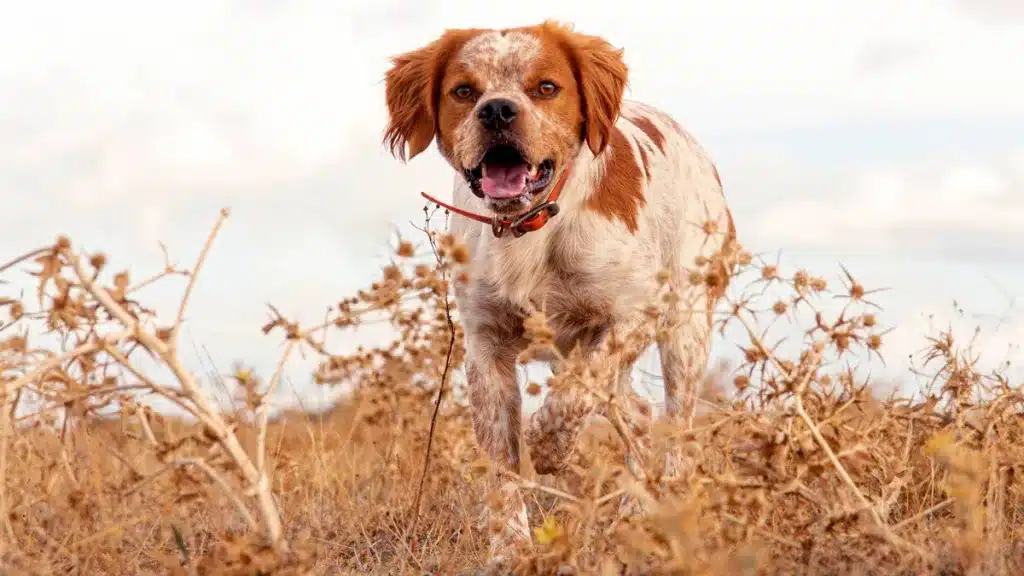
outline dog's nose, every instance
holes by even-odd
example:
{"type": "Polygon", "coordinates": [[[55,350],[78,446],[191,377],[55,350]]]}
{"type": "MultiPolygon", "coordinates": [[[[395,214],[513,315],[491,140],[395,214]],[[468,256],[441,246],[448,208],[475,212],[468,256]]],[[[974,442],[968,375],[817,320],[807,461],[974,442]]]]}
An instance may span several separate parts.
{"type": "Polygon", "coordinates": [[[482,104],[477,114],[478,119],[484,127],[490,130],[495,130],[508,128],[516,117],[517,113],[517,107],[515,103],[507,99],[501,98],[495,98],[482,104]]]}

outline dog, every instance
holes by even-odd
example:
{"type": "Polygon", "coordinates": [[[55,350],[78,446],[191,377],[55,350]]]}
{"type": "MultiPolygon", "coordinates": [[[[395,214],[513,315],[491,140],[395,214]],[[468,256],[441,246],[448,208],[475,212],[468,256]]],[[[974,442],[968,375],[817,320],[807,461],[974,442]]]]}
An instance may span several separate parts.
{"type": "MultiPolygon", "coordinates": [[[[455,287],[455,298],[463,323],[466,347],[465,366],[475,439],[495,465],[518,474],[520,465],[521,395],[515,372],[516,359],[527,345],[523,323],[530,310],[543,309],[559,350],[591,353],[611,334],[625,334],[646,322],[644,308],[657,295],[656,273],[667,269],[671,286],[684,291],[696,261],[709,259],[735,241],[736,233],[717,169],[706,151],[671,116],[653,107],[624,98],[629,73],[621,51],[600,37],[579,33],[570,26],[548,20],[538,25],[505,29],[451,29],[426,46],[394,57],[385,77],[385,97],[389,118],[382,142],[398,160],[406,163],[434,143],[455,172],[453,206],[433,199],[455,213],[449,229],[469,250],[468,281],[455,287]]],[[[724,290],[721,284],[697,295],[694,308],[707,313],[664,318],[656,339],[661,362],[666,416],[692,427],[698,391],[708,359],[712,330],[711,310],[724,290]]],[[[559,445],[554,450],[531,449],[531,455],[564,454],[579,425],[559,422],[581,400],[571,396],[548,399],[531,420],[526,440],[559,445]]],[[[500,560],[509,545],[530,539],[525,505],[514,483],[506,482],[490,486],[500,491],[504,508],[498,521],[490,521],[489,557],[500,560]]],[[[537,472],[557,472],[564,462],[532,457],[537,472]]],[[[631,395],[630,365],[622,366],[619,391],[631,395]]],[[[631,417],[642,421],[646,411],[638,409],[631,417]]]]}

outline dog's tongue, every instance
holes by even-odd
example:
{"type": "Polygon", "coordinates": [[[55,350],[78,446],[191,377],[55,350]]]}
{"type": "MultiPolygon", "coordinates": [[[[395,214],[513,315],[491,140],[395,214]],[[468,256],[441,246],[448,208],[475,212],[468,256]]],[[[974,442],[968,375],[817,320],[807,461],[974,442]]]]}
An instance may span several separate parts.
{"type": "Polygon", "coordinates": [[[482,191],[489,197],[497,199],[511,198],[521,195],[525,189],[528,172],[527,164],[518,164],[510,166],[492,165],[487,166],[486,175],[481,178],[480,183],[482,191]]]}

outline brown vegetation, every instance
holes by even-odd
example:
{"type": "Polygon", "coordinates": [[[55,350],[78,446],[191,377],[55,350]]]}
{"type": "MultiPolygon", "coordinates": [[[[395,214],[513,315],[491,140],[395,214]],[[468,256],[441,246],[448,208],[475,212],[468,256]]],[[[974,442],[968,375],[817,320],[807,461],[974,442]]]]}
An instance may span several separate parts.
{"type": "MultiPolygon", "coordinates": [[[[452,574],[481,566],[487,547],[484,483],[488,463],[476,446],[461,389],[451,374],[463,361],[457,311],[447,296],[467,253],[451,238],[428,231],[432,250],[422,255],[406,240],[371,288],[335,305],[323,326],[302,327],[278,315],[263,331],[287,341],[281,367],[298,347],[323,356],[314,378],[322,385],[356,382],[354,393],[325,415],[288,412],[270,422],[267,398],[280,379],[281,370],[265,380],[239,367],[231,385],[245,394],[237,409],[225,411],[209,399],[209,385],[183,368],[177,353],[178,331],[202,258],[192,271],[165,270],[155,278],[134,284],[127,272],[110,275],[106,256],[80,253],[66,237],[5,266],[2,273],[27,268],[38,275],[38,293],[27,299],[5,298],[0,353],[4,391],[0,420],[0,574],[452,574]],[[384,316],[399,334],[393,345],[338,357],[325,347],[323,335],[384,316]],[[168,322],[139,303],[146,286],[171,274],[189,278],[181,305],[168,322]],[[161,415],[147,406],[157,396],[191,416],[186,420],[161,415]],[[44,331],[59,335],[62,345],[41,350],[34,343],[44,331]],[[149,357],[164,366],[158,373],[139,369],[149,357]],[[442,380],[444,401],[432,418],[442,380]]],[[[692,431],[657,424],[646,441],[619,420],[608,359],[636,353],[641,337],[611,343],[600,359],[571,358],[557,378],[528,386],[528,394],[563,386],[583,386],[602,415],[582,437],[569,471],[558,477],[537,476],[527,460],[519,477],[536,527],[533,544],[518,551],[514,572],[528,574],[1010,574],[1024,572],[1024,511],[1021,486],[1021,393],[998,374],[979,374],[969,347],[960,348],[950,333],[927,336],[922,357],[935,380],[934,394],[920,402],[877,398],[846,362],[883,352],[885,331],[867,290],[845,272],[834,284],[802,271],[789,274],[736,247],[694,267],[691,278],[695,290],[724,285],[718,271],[737,267],[718,321],[747,335],[738,342],[747,361],[729,377],[711,376],[705,386],[705,411],[692,431]],[[791,353],[779,352],[768,335],[780,323],[800,323],[806,337],[791,353]],[[661,479],[658,465],[664,450],[679,450],[688,464],[679,478],[661,479]],[[620,517],[619,500],[633,496],[649,509],[646,517],[620,517]],[[642,447],[643,467],[632,472],[624,466],[623,446],[642,447]]],[[[668,306],[685,306],[687,295],[668,293],[650,308],[653,320],[668,306]]],[[[548,346],[543,317],[534,317],[528,326],[537,346],[548,346]]]]}

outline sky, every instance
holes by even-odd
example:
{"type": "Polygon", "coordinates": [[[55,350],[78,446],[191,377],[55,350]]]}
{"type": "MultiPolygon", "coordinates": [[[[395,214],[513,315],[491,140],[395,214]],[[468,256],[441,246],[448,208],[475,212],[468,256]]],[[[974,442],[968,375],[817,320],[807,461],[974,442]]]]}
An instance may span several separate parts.
{"type": "MultiPolygon", "coordinates": [[[[631,75],[627,97],[664,108],[700,140],[717,162],[742,242],[749,248],[837,281],[841,262],[869,287],[884,287],[882,322],[895,328],[887,337],[885,370],[901,375],[900,359],[920,347],[930,326],[950,324],[966,334],[981,325],[979,347],[987,359],[1002,360],[1024,336],[1024,316],[1016,304],[1024,283],[1024,81],[1014,72],[1024,57],[1024,4],[1018,0],[717,0],[604,2],[519,0],[513,10],[482,10],[479,2],[411,0],[211,0],[150,3],[111,0],[0,2],[0,214],[2,261],[68,233],[76,245],[109,253],[112,266],[140,278],[162,266],[161,241],[180,265],[191,264],[222,206],[233,215],[218,238],[191,303],[185,336],[223,372],[240,359],[269,376],[281,352],[280,339],[260,334],[268,302],[309,324],[322,317],[324,307],[366,285],[387,260],[396,230],[422,219],[421,190],[449,198],[452,172],[433,149],[403,166],[380,146],[386,119],[382,85],[390,56],[423,46],[448,28],[517,26],[557,18],[624,48],[631,75]]],[[[289,385],[278,401],[316,406],[333,395],[309,383],[310,360],[298,359],[289,366],[289,385]]],[[[175,313],[180,284],[148,292],[146,301],[169,317],[175,313]]],[[[186,353],[186,364],[200,371],[206,358],[186,353]]],[[[7,292],[26,284],[24,276],[8,276],[7,292]]],[[[734,353],[727,343],[715,347],[718,355],[734,353]]],[[[348,343],[371,338],[359,332],[348,343]]]]}

